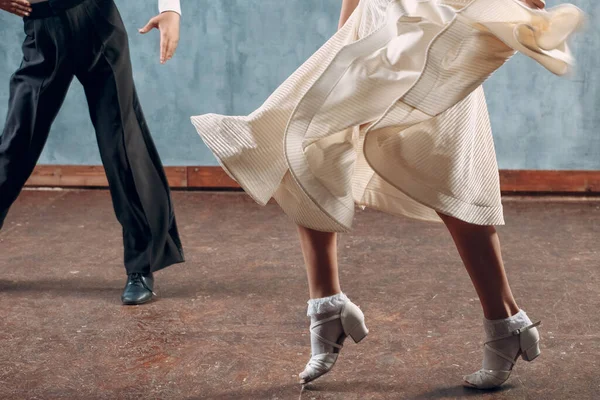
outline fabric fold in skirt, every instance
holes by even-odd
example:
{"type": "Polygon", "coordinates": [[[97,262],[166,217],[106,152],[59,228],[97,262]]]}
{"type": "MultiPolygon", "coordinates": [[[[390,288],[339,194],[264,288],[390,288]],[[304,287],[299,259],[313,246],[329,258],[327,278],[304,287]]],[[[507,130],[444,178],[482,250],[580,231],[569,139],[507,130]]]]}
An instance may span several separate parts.
{"type": "Polygon", "coordinates": [[[497,225],[504,223],[501,203],[498,170],[488,114],[481,84],[519,50],[556,75],[566,74],[573,62],[566,40],[581,26],[583,14],[575,5],[561,5],[548,11],[532,10],[516,0],[362,0],[343,28],[324,45],[272,94],[261,107],[249,116],[224,116],[211,114],[192,117],[192,123],[227,172],[256,202],[265,205],[272,197],[297,224],[317,230],[343,232],[351,228],[356,205],[423,220],[438,221],[437,211],[476,225],[497,225]]]}

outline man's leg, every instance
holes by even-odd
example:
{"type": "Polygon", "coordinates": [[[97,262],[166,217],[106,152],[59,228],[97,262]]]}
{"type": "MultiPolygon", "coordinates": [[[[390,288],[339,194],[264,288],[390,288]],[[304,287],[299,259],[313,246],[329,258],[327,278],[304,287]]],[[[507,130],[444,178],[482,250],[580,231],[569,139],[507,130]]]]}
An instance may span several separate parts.
{"type": "Polygon", "coordinates": [[[53,25],[59,22],[52,17],[44,21],[29,19],[25,20],[25,29],[27,36],[23,45],[23,60],[21,66],[11,78],[9,104],[6,122],[0,140],[0,230],[11,205],[16,199],[33,170],[45,144],[52,124],[63,102],[73,77],[69,64],[65,63],[66,55],[62,42],[65,38],[60,30],[53,31],[53,25]]]}
{"type": "Polygon", "coordinates": [[[77,75],[84,87],[104,166],[107,174],[116,215],[123,228],[125,257],[125,265],[129,278],[123,297],[124,304],[140,304],[152,298],[152,273],[170,265],[184,261],[167,180],[158,154],[143,116],[134,86],[127,37],[116,8],[112,2],[102,2],[89,12],[92,19],[98,18],[94,24],[96,38],[102,45],[96,44],[97,57],[93,57],[93,63],[77,75]]]}

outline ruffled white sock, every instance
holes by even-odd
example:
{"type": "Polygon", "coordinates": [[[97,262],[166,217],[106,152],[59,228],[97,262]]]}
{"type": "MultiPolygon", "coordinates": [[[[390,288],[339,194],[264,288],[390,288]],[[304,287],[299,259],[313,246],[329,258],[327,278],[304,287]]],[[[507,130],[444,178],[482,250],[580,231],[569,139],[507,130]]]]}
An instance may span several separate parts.
{"type": "MultiPolygon", "coordinates": [[[[343,305],[350,300],[343,292],[335,295],[323,298],[314,299],[308,300],[308,309],[307,314],[311,319],[311,324],[323,319],[328,318],[340,313],[343,305]]],[[[340,337],[343,333],[343,328],[340,319],[335,319],[319,326],[314,329],[316,334],[324,338],[333,342],[337,342],[340,337]]],[[[311,342],[312,356],[327,353],[334,353],[336,349],[332,346],[323,342],[315,335],[311,335],[311,342]]]]}
{"type": "MultiPolygon", "coordinates": [[[[495,320],[490,320],[484,319],[484,328],[486,333],[487,341],[493,340],[530,325],[533,324],[524,311],[520,310],[517,314],[505,319],[495,320]]],[[[520,345],[518,336],[512,336],[489,343],[488,345],[498,351],[512,358],[516,358],[519,351],[520,345]]],[[[490,351],[484,351],[483,369],[492,370],[501,370],[505,371],[510,370],[512,364],[508,361],[490,351]]]]}

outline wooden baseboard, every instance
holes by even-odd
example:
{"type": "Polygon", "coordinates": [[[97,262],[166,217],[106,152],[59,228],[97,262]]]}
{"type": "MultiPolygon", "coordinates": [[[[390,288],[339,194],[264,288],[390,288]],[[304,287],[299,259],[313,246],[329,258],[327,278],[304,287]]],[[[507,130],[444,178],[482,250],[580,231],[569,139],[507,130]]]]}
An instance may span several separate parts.
{"type": "Polygon", "coordinates": [[[503,192],[562,193],[600,193],[600,171],[560,171],[538,170],[501,170],[500,175],[501,187],[503,192]]]}
{"type": "MultiPolygon", "coordinates": [[[[85,166],[63,165],[38,165],[25,186],[42,187],[82,187],[99,188],[108,187],[108,183],[103,166],[85,166]]],[[[176,188],[183,188],[188,187],[187,174],[187,167],[169,167],[165,169],[170,186],[176,188]]]]}
{"type": "Polygon", "coordinates": [[[221,167],[202,167],[199,166],[195,167],[187,167],[188,185],[189,188],[229,188],[227,189],[234,188],[240,189],[238,183],[231,178],[227,174],[221,167]]]}
{"type": "MultiPolygon", "coordinates": [[[[600,194],[600,171],[559,171],[537,170],[500,170],[501,189],[505,193],[521,193],[600,194]]],[[[63,187],[100,188],[109,186],[102,166],[46,165],[39,165],[36,169],[27,183],[28,187],[63,187]]],[[[239,189],[239,185],[226,174],[221,167],[201,166],[190,166],[188,167],[165,167],[166,173],[171,187],[176,188],[203,189],[239,189]]]]}

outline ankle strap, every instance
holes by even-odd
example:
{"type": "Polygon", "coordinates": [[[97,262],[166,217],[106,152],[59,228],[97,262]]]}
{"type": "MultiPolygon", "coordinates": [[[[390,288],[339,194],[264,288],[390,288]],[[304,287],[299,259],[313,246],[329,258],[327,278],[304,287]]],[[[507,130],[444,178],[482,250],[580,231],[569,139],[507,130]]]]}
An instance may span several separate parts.
{"type": "Polygon", "coordinates": [[[311,329],[317,327],[326,323],[337,319],[341,319],[341,314],[339,314],[320,320],[316,321],[310,325],[310,327],[311,329]]]}
{"type": "Polygon", "coordinates": [[[514,365],[516,364],[516,360],[513,358],[507,355],[492,347],[487,343],[484,346],[485,349],[493,353],[507,361],[514,365]]]}
{"type": "Polygon", "coordinates": [[[490,343],[510,337],[515,336],[517,336],[526,331],[539,326],[541,324],[541,320],[536,322],[532,324],[522,328],[520,328],[505,335],[500,336],[486,342],[484,343],[490,343]]]}
{"type": "Polygon", "coordinates": [[[331,317],[326,318],[322,320],[317,321],[311,324],[310,329],[311,334],[315,335],[321,342],[325,343],[334,347],[335,348],[340,349],[344,348],[342,347],[344,346],[337,343],[327,339],[321,336],[314,331],[314,327],[315,328],[326,323],[337,319],[341,319],[341,314],[338,314],[331,317]]]}

